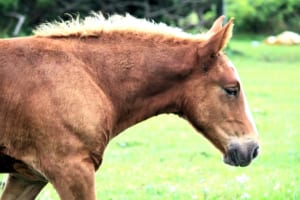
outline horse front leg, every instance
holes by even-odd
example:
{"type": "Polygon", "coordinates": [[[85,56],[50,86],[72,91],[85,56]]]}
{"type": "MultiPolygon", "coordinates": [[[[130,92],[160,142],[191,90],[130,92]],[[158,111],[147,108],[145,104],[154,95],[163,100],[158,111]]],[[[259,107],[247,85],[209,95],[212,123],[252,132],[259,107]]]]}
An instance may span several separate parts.
{"type": "Polygon", "coordinates": [[[95,172],[94,165],[85,161],[75,162],[71,160],[64,160],[63,163],[58,164],[50,165],[46,173],[49,181],[55,188],[59,195],[61,200],[96,200],[95,187],[95,182],[94,178],[95,172]]]}
{"type": "Polygon", "coordinates": [[[21,175],[16,173],[11,173],[8,178],[3,192],[1,197],[0,200],[14,200],[18,199],[23,200],[33,200],[47,183],[46,181],[32,181],[21,175]]]}

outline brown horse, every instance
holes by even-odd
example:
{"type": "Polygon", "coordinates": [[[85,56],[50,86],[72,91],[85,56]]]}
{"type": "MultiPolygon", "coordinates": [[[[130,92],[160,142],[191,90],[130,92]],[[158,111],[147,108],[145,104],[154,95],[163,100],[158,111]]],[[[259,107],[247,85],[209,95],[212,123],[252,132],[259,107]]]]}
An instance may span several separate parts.
{"type": "Polygon", "coordinates": [[[82,20],[74,20],[43,25],[37,29],[34,36],[0,40],[0,172],[9,173],[9,177],[2,195],[1,200],[16,199],[34,199],[45,185],[51,182],[62,200],[96,200],[94,174],[101,164],[103,152],[110,140],[125,129],[152,116],[164,113],[178,114],[187,120],[223,153],[225,163],[236,166],[247,166],[258,153],[257,131],[249,111],[242,86],[235,67],[222,51],[231,37],[233,24],[231,20],[222,27],[223,17],[218,18],[206,34],[192,35],[163,24],[157,24],[129,16],[116,15],[106,19],[99,13],[82,20]]]}

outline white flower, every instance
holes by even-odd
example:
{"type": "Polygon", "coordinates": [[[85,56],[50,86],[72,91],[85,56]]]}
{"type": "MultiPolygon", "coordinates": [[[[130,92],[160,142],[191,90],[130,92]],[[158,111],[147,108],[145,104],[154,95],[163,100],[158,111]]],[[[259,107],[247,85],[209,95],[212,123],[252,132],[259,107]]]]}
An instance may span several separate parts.
{"type": "Polygon", "coordinates": [[[250,199],[251,198],[250,194],[246,193],[244,193],[241,195],[241,199],[250,199]]]}
{"type": "Polygon", "coordinates": [[[173,193],[177,190],[177,187],[176,186],[170,185],[169,187],[169,191],[173,193]]]}
{"type": "Polygon", "coordinates": [[[249,181],[250,179],[247,175],[243,174],[239,176],[236,176],[236,181],[242,184],[243,184],[249,181]]]}
{"type": "Polygon", "coordinates": [[[276,191],[279,190],[280,186],[280,183],[278,182],[277,181],[273,189],[274,190],[276,191]]]}

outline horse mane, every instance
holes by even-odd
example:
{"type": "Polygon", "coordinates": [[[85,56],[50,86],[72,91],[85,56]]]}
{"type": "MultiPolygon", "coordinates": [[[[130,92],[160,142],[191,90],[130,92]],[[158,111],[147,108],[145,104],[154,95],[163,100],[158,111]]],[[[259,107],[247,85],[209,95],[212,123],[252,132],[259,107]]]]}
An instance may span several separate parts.
{"type": "Polygon", "coordinates": [[[156,23],[153,21],[148,21],[150,20],[136,18],[128,14],[124,15],[119,15],[115,14],[107,18],[100,12],[93,12],[92,14],[82,19],[78,16],[74,17],[67,21],[60,21],[48,22],[40,25],[36,27],[33,32],[35,36],[42,37],[69,37],[73,36],[78,37],[99,37],[102,33],[113,32],[131,32],[135,34],[142,34],[163,35],[169,38],[180,38],[186,40],[205,40],[207,35],[203,34],[192,34],[184,32],[182,29],[168,26],[164,23],[156,23]]]}

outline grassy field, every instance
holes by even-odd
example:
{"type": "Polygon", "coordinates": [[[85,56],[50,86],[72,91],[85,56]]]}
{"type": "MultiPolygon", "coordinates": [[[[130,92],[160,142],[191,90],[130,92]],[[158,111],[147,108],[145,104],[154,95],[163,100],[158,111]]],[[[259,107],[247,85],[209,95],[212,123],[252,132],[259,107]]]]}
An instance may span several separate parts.
{"type": "MultiPolygon", "coordinates": [[[[104,200],[164,200],[168,199],[177,200],[232,200],[239,199],[296,200],[300,199],[300,103],[300,46],[269,46],[253,43],[251,39],[234,39],[230,45],[230,50],[228,54],[237,67],[244,85],[252,111],[260,133],[261,150],[259,157],[247,168],[235,168],[223,164],[220,153],[205,139],[191,128],[188,123],[172,115],[164,115],[150,119],[128,130],[113,140],[106,151],[103,165],[97,173],[97,198],[104,200]]],[[[40,200],[60,199],[49,184],[39,196],[40,200]]]]}

